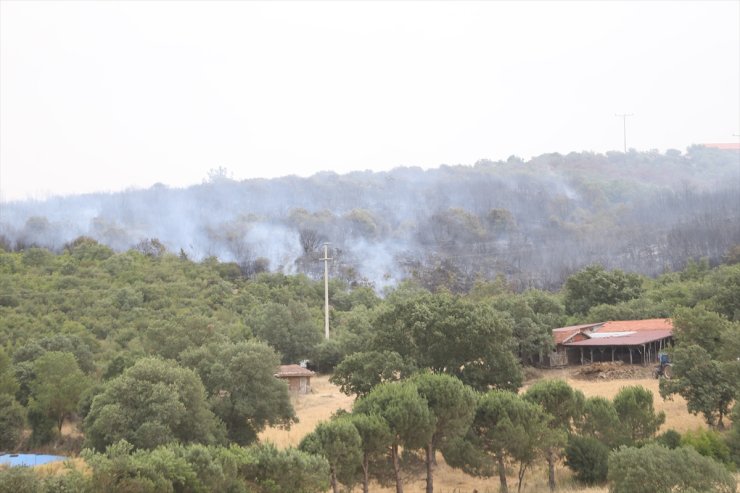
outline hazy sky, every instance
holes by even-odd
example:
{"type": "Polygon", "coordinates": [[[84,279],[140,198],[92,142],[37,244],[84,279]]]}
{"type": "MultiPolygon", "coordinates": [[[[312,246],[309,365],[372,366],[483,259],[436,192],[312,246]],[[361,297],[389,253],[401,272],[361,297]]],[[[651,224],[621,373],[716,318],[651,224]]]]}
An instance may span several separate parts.
{"type": "Polygon", "coordinates": [[[384,170],[399,166],[435,167],[441,164],[471,164],[480,159],[504,159],[513,154],[526,159],[547,152],[622,150],[622,121],[614,113],[635,113],[627,121],[628,146],[641,150],[674,148],[683,150],[692,143],[737,141],[740,130],[740,1],[578,2],[263,2],[19,1],[0,0],[0,196],[2,200],[149,186],[159,182],[175,187],[202,182],[211,168],[226,167],[235,179],[312,174],[319,171],[384,170]]]}

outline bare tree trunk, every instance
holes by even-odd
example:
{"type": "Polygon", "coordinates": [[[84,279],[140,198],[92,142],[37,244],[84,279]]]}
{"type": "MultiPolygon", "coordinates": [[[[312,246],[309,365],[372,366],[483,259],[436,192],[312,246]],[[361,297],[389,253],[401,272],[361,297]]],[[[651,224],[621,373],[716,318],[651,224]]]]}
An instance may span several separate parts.
{"type": "Polygon", "coordinates": [[[433,447],[431,442],[426,445],[426,468],[427,472],[426,483],[426,493],[433,493],[433,479],[434,457],[434,452],[433,447]]]}
{"type": "Polygon", "coordinates": [[[337,471],[332,467],[330,471],[331,485],[331,489],[333,493],[339,493],[339,483],[337,483],[337,471]]]}
{"type": "Polygon", "coordinates": [[[369,493],[369,458],[368,454],[364,454],[362,468],[363,466],[363,493],[369,493]]]}
{"type": "Polygon", "coordinates": [[[548,465],[548,485],[551,492],[554,492],[556,487],[555,478],[555,455],[552,449],[548,451],[547,459],[548,465]]]}
{"type": "Polygon", "coordinates": [[[333,466],[330,470],[330,480],[333,493],[339,493],[338,485],[336,477],[336,472],[333,466]]]}
{"type": "Polygon", "coordinates": [[[396,493],[403,493],[403,486],[400,471],[400,465],[398,451],[398,445],[394,444],[391,449],[392,459],[395,477],[396,487],[396,493]]]}
{"type": "Polygon", "coordinates": [[[506,470],[503,458],[503,456],[499,455],[498,460],[498,469],[500,481],[500,493],[508,493],[508,488],[506,474],[506,470]]]}
{"type": "Polygon", "coordinates": [[[521,491],[523,483],[523,479],[525,475],[527,467],[527,464],[521,462],[518,474],[518,482],[517,493],[521,493],[521,491]]]}

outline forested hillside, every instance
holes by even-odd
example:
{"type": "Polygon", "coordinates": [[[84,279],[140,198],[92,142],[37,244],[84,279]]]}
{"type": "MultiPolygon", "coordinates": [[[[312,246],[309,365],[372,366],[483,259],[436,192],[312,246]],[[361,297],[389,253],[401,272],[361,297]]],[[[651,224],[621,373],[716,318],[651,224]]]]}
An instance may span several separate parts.
{"type": "MultiPolygon", "coordinates": [[[[675,378],[660,388],[666,397],[678,394],[711,425],[721,425],[737,393],[740,329],[740,256],[736,247],[723,256],[724,264],[711,268],[708,261],[690,262],[684,270],[651,278],[593,265],[570,276],[559,292],[532,290],[519,293],[502,278],[476,282],[469,293],[431,292],[414,282],[403,282],[380,298],[373,289],[336,279],[330,283],[332,339],[324,340],[322,332],[323,283],[299,274],[261,273],[247,279],[237,263],[224,263],[210,257],[199,262],[155,248],[119,252],[83,236],[65,245],[58,254],[39,247],[0,252],[0,450],[49,448],[68,453],[80,452],[93,475],[72,474],[45,482],[45,491],[92,491],[209,491],[310,492],[326,490],[329,480],[347,485],[363,481],[359,431],[365,430],[377,441],[370,453],[375,481],[402,481],[414,460],[398,457],[398,448],[425,450],[430,482],[435,451],[440,450],[451,465],[474,475],[494,475],[491,458],[525,466],[560,453],[566,443],[586,452],[596,446],[601,460],[598,481],[604,481],[609,448],[652,441],[663,418],[652,411],[652,395],[637,388],[623,399],[645,409],[619,408],[619,401],[591,402],[598,409],[574,408],[572,417],[553,419],[560,411],[546,407],[548,393],[566,391],[581,407],[583,395],[543,384],[541,396],[531,389],[522,397],[515,393],[522,385],[524,368],[552,349],[551,328],[573,323],[672,316],[676,327],[675,378]],[[278,364],[308,359],[320,371],[334,371],[332,379],[345,393],[360,397],[355,411],[319,426],[298,449],[279,450],[256,439],[267,426],[288,426],[297,419],[285,384],[272,376],[278,364]],[[495,452],[474,436],[464,436],[474,415],[493,420],[501,405],[527,422],[529,448],[495,452]],[[394,440],[383,427],[400,425],[397,412],[409,414],[394,440]],[[636,419],[645,428],[638,437],[627,434],[636,419]]],[[[686,440],[720,440],[727,452],[717,458],[729,464],[739,449],[736,426],[725,438],[700,435],[686,440]]],[[[5,484],[28,484],[43,480],[24,471],[0,471],[5,484]]],[[[726,484],[728,476],[721,467],[705,461],[713,477],[726,484]]],[[[630,467],[629,451],[615,467],[630,467]]]]}
{"type": "Polygon", "coordinates": [[[442,286],[455,292],[468,292],[477,280],[503,276],[515,289],[559,287],[570,274],[591,263],[652,276],[684,267],[689,259],[707,258],[714,265],[740,238],[740,153],[696,146],[682,152],[579,153],[542,155],[527,162],[513,156],[504,162],[481,161],[472,166],[443,166],[436,169],[398,168],[389,172],[321,173],[308,178],[288,177],[270,180],[233,181],[224,169],[214,170],[203,184],[180,190],[156,184],[151,189],[6,203],[0,209],[0,233],[5,250],[22,250],[35,245],[57,252],[77,237],[88,236],[120,253],[134,247],[144,254],[169,252],[197,261],[210,257],[237,264],[242,275],[250,277],[260,272],[304,273],[315,279],[323,273],[322,242],[331,242],[332,276],[355,285],[369,285],[378,289],[412,277],[431,290],[442,286]]]}

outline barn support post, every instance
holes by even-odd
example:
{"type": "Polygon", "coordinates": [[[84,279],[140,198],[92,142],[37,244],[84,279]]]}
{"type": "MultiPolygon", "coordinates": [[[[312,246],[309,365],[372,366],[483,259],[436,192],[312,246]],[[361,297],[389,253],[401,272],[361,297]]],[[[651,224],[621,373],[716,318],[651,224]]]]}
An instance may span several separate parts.
{"type": "Polygon", "coordinates": [[[645,344],[641,345],[643,346],[642,362],[643,366],[645,366],[647,362],[646,360],[647,358],[647,351],[646,346],[645,344]]]}
{"type": "Polygon", "coordinates": [[[593,352],[593,348],[590,348],[590,363],[593,363],[594,361],[593,352]]]}
{"type": "Polygon", "coordinates": [[[580,355],[581,365],[585,364],[584,363],[583,347],[581,347],[580,350],[580,355]]]}
{"type": "Polygon", "coordinates": [[[615,347],[612,347],[611,350],[611,360],[613,364],[614,362],[614,357],[615,351],[615,347]]]}
{"type": "Polygon", "coordinates": [[[629,347],[630,361],[630,365],[634,364],[633,363],[632,348],[633,347],[629,347]]]}

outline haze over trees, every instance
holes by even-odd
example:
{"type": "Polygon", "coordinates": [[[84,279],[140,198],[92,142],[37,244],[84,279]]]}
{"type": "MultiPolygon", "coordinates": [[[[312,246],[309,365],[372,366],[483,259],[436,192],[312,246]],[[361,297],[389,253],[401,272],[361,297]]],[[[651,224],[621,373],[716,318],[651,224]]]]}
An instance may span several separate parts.
{"type": "MultiPolygon", "coordinates": [[[[485,209],[488,219],[449,201],[473,198],[477,187],[468,175],[471,192],[454,199],[458,172],[480,178],[499,166],[525,189],[541,178],[533,170],[542,163],[511,162],[432,171],[398,170],[381,176],[409,176],[429,188],[438,174],[449,180],[447,208],[391,228],[387,218],[357,210],[337,221],[335,213],[283,210],[291,219],[280,227],[297,229],[302,255],[290,268],[306,274],[286,275],[259,259],[226,261],[173,248],[163,236],[150,237],[120,251],[89,236],[76,237],[51,249],[14,240],[0,244],[0,447],[11,450],[50,446],[82,454],[91,472],[48,480],[15,471],[0,471],[0,485],[37,485],[39,491],[248,491],[263,493],[326,491],[378,481],[401,490],[415,468],[433,491],[436,451],[451,465],[509,487],[505,473],[515,471],[520,489],[533,465],[548,465],[552,487],[561,456],[584,482],[602,482],[609,476],[615,490],[633,491],[613,475],[640,462],[645,447],[662,446],[649,463],[652,468],[686,467],[699,453],[703,482],[689,483],[697,492],[728,485],[724,467],[740,457],[739,418],[728,431],[719,433],[731,412],[736,418],[740,376],[740,242],[731,243],[737,209],[719,207],[714,211],[726,221],[673,271],[669,262],[655,272],[618,269],[588,253],[560,273],[565,277],[550,290],[525,288],[523,262],[513,271],[486,268],[487,255],[465,257],[460,253],[495,229],[500,232],[504,255],[519,255],[507,238],[537,238],[538,227],[520,224],[515,210],[485,209]],[[661,395],[685,397],[690,412],[700,413],[714,430],[656,435],[665,418],[653,408],[653,394],[640,387],[627,387],[613,399],[586,398],[563,382],[540,382],[521,392],[524,368],[552,350],[552,328],[571,324],[672,316],[676,327],[676,345],[672,351],[675,379],[661,383],[661,395]],[[436,238],[435,254],[448,247],[444,261],[407,262],[403,282],[391,277],[381,294],[364,282],[354,253],[336,245],[335,277],[329,282],[331,339],[323,340],[323,283],[314,279],[315,255],[327,230],[338,232],[349,223],[356,244],[404,231],[436,238]],[[335,371],[333,379],[345,393],[359,397],[352,412],[342,412],[310,434],[298,450],[259,443],[259,433],[267,426],[289,427],[297,419],[285,383],[273,377],[277,365],[305,359],[323,371],[335,371]],[[61,433],[64,424],[78,428],[80,438],[61,433]],[[720,254],[700,257],[710,243],[720,254]],[[457,259],[481,270],[464,270],[457,259]]],[[[725,170],[725,154],[695,148],[686,155],[656,155],[656,169],[669,157],[674,165],[704,158],[709,169],[725,170]]],[[[250,259],[244,243],[263,219],[238,224],[246,236],[230,235],[227,225],[216,236],[250,259]]],[[[603,196],[600,220],[611,226],[630,207],[603,196]]],[[[163,197],[220,186],[237,191],[256,184],[225,180],[182,191],[162,190],[163,197]]],[[[684,192],[683,198],[700,209],[699,195],[712,204],[725,204],[716,191],[684,192]]],[[[595,226],[574,247],[602,241],[604,231],[595,226]]],[[[553,256],[573,254],[558,240],[553,240],[553,256]]],[[[578,162],[574,154],[561,160],[564,170],[578,162]]],[[[574,216],[595,221],[594,211],[585,209],[574,216]]],[[[39,232],[48,227],[37,217],[30,223],[39,232]]],[[[657,205],[642,184],[644,204],[657,205]]],[[[668,219],[679,200],[661,209],[668,219]]],[[[354,179],[345,176],[347,189],[356,192],[354,179]]],[[[567,230],[584,232],[573,221],[567,230]]],[[[336,204],[351,200],[339,193],[336,204]]],[[[540,189],[546,204],[550,189],[540,189]]],[[[658,234],[645,225],[644,235],[658,234]]]]}
{"type": "MultiPolygon", "coordinates": [[[[442,166],[436,169],[398,168],[388,172],[321,173],[305,179],[292,176],[270,180],[232,181],[224,169],[215,170],[203,184],[184,189],[171,189],[163,185],[113,194],[93,194],[4,204],[0,222],[0,236],[7,249],[25,250],[36,245],[56,251],[83,235],[118,252],[134,248],[146,255],[155,257],[167,251],[198,261],[212,256],[235,265],[231,275],[253,276],[261,272],[304,273],[315,279],[323,274],[322,242],[332,242],[332,276],[356,284],[369,284],[378,289],[412,277],[431,290],[443,287],[454,292],[469,291],[477,280],[503,276],[517,288],[559,288],[568,276],[590,264],[652,276],[683,268],[690,259],[707,258],[714,265],[740,238],[739,208],[740,176],[737,152],[693,146],[684,153],[674,150],[659,152],[545,154],[526,162],[513,156],[505,161],[480,161],[472,166],[442,166]]],[[[569,313],[589,307],[569,304],[569,313]]],[[[290,307],[291,317],[301,315],[290,307]]]]}

